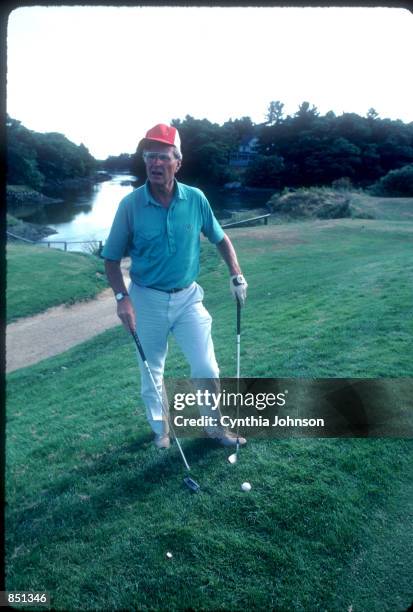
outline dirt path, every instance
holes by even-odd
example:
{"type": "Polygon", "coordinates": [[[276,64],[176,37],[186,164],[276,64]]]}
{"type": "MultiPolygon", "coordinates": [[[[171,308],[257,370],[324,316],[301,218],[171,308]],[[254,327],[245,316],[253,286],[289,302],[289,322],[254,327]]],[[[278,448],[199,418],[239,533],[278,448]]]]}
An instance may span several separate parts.
{"type": "MultiPolygon", "coordinates": [[[[34,316],[21,319],[8,325],[6,331],[6,372],[8,373],[36,363],[61,353],[76,345],[81,343],[110,328],[121,324],[116,314],[116,306],[112,290],[108,288],[91,301],[77,303],[71,306],[63,305],[51,308],[44,312],[34,316]]],[[[129,278],[125,275],[126,286],[129,282],[129,278]]]]}

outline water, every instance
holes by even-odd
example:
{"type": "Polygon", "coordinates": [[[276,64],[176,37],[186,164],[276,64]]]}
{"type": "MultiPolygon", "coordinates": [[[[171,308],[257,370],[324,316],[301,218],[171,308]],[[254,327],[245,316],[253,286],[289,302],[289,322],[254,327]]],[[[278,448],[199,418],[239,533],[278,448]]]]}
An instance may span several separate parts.
{"type": "MultiPolygon", "coordinates": [[[[74,194],[65,194],[63,203],[48,205],[34,211],[25,211],[24,220],[48,226],[54,229],[56,233],[52,234],[41,242],[47,242],[64,241],[68,242],[77,241],[104,241],[107,237],[116,211],[121,199],[132,191],[133,187],[129,185],[122,185],[121,181],[136,180],[134,176],[123,174],[113,176],[112,180],[95,184],[90,190],[74,194]]],[[[69,250],[82,250],[81,245],[68,245],[69,250]]]]}
{"type": "MultiPolygon", "coordinates": [[[[39,209],[21,211],[19,215],[27,221],[52,227],[56,232],[41,242],[105,241],[109,233],[112,222],[120,201],[124,197],[135,188],[131,185],[123,185],[122,182],[136,180],[134,176],[126,174],[117,174],[109,181],[99,183],[95,185],[88,191],[81,194],[69,195],[64,196],[64,202],[39,209]]],[[[221,219],[230,215],[225,212],[263,206],[271,195],[272,191],[237,193],[225,191],[213,187],[203,189],[217,217],[221,219]]],[[[68,245],[68,250],[83,250],[82,244],[68,245]]],[[[55,245],[62,248],[64,245],[55,245]]]]}

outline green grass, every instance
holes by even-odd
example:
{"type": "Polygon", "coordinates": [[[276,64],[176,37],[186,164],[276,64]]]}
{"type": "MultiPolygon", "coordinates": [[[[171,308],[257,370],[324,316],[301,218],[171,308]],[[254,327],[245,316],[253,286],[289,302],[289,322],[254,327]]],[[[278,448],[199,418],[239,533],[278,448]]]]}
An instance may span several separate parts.
{"type": "MultiPolygon", "coordinates": [[[[182,485],[183,468],[176,448],[161,453],[154,450],[139,393],[139,379],[133,345],[122,328],[115,328],[57,357],[7,376],[7,590],[49,590],[56,610],[220,610],[343,611],[403,612],[411,602],[412,484],[412,441],[399,439],[316,439],[250,440],[235,467],[226,461],[229,452],[201,439],[183,441],[194,477],[202,486],[200,495],[191,495],[182,485]],[[249,495],[239,489],[245,479],[254,485],[249,495]]],[[[411,241],[413,225],[409,222],[336,220],[229,230],[249,284],[249,297],[242,316],[241,367],[242,376],[285,377],[383,377],[412,377],[411,288],[412,284],[411,241]]],[[[226,271],[211,246],[203,244],[203,273],[200,281],[206,292],[206,305],[214,317],[213,334],[222,377],[235,375],[235,304],[230,300],[226,271]]],[[[187,365],[172,340],[166,376],[183,378],[188,375],[187,365]]]]}
{"type": "Polygon", "coordinates": [[[142,610],[217,609],[342,610],[353,604],[355,610],[405,610],[410,589],[406,538],[411,537],[409,516],[396,505],[400,495],[405,496],[412,474],[410,440],[251,440],[236,467],[226,463],[227,451],[200,440],[184,442],[195,480],[201,482],[202,492],[195,497],[182,487],[182,468],[176,449],[165,453],[155,452],[139,398],[134,351],[123,330],[114,329],[63,355],[11,375],[8,383],[7,589],[50,590],[56,609],[133,609],[142,610]],[[254,485],[250,495],[243,494],[238,486],[246,479],[254,485]],[[389,571],[389,546],[398,562],[398,571],[389,571]],[[164,555],[170,550],[174,557],[169,562],[164,555]],[[385,591],[386,580],[394,589],[385,591]],[[385,582],[377,585],[378,574],[385,582]]]}
{"type": "Polygon", "coordinates": [[[399,220],[413,221],[413,198],[403,197],[380,197],[372,196],[362,193],[352,193],[352,207],[355,212],[361,212],[370,214],[377,219],[392,220],[401,221],[399,220]]]}
{"type": "MultiPolygon", "coordinates": [[[[231,230],[231,235],[249,285],[249,296],[242,317],[243,375],[261,377],[307,376],[344,377],[412,376],[413,372],[412,346],[413,322],[410,312],[413,265],[411,250],[413,224],[370,220],[329,220],[231,230]]],[[[214,338],[220,349],[220,363],[223,377],[234,375],[233,346],[226,340],[235,327],[235,310],[223,297],[226,265],[215,256],[214,268],[203,275],[202,280],[206,295],[205,303],[214,316],[214,338]]]]}
{"type": "Polygon", "coordinates": [[[62,251],[33,246],[19,245],[8,242],[7,249],[7,323],[19,318],[36,314],[59,304],[70,304],[78,301],[92,298],[107,286],[102,260],[80,253],[66,253],[62,251]]]}

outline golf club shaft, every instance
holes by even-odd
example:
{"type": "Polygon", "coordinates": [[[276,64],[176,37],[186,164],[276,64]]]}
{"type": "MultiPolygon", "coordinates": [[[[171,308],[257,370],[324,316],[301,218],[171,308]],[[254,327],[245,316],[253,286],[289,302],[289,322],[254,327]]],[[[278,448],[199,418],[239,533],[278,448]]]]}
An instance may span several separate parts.
{"type": "MultiPolygon", "coordinates": [[[[241,305],[239,300],[237,297],[237,398],[239,393],[240,369],[240,346],[241,324],[241,305]]],[[[238,455],[239,445],[239,404],[237,399],[237,443],[236,452],[238,455]]]]}
{"type": "Polygon", "coordinates": [[[144,365],[150,378],[159,400],[161,404],[162,411],[167,420],[168,420],[169,426],[172,432],[187,470],[190,471],[190,467],[184,454],[183,450],[179,441],[176,435],[168,413],[165,411],[163,399],[161,395],[154,379],[138,336],[135,330],[130,330],[133,337],[138,350],[144,365]]]}
{"type": "MultiPolygon", "coordinates": [[[[241,305],[239,300],[237,297],[237,379],[241,378],[240,377],[240,345],[241,325],[241,305]]],[[[238,393],[238,389],[237,387],[237,391],[238,393]]]]}

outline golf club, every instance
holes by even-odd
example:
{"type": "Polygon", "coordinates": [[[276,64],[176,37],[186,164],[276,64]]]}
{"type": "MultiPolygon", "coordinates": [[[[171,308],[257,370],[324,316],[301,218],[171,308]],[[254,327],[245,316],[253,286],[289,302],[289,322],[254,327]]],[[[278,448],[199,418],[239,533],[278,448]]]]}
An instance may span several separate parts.
{"type": "MultiPolygon", "coordinates": [[[[134,340],[139,353],[152,383],[156,392],[161,405],[163,414],[167,419],[174,438],[179,450],[186,468],[189,473],[190,468],[180,443],[177,437],[168,413],[165,410],[163,399],[159,391],[154,379],[141,344],[138,336],[135,330],[131,329],[129,330],[134,340]]],[[[193,491],[198,492],[201,486],[188,476],[183,479],[185,485],[193,491]]]]}
{"type": "MultiPolygon", "coordinates": [[[[237,362],[237,399],[238,397],[239,390],[240,370],[240,346],[241,324],[241,305],[239,300],[237,297],[237,362]]],[[[232,464],[236,463],[238,459],[239,447],[239,403],[237,400],[237,432],[236,451],[228,457],[228,461],[232,464]]]]}

